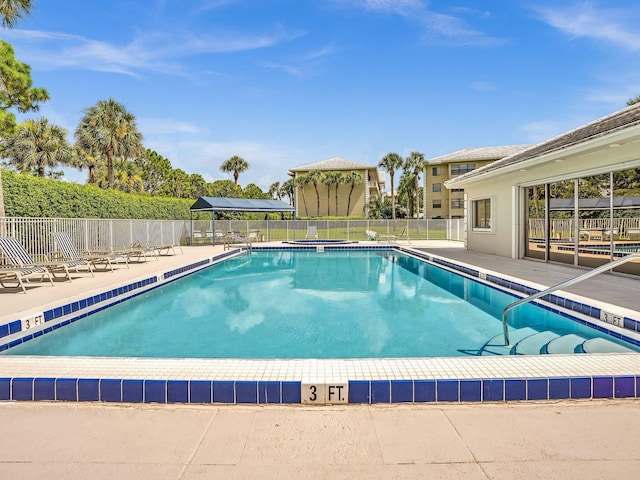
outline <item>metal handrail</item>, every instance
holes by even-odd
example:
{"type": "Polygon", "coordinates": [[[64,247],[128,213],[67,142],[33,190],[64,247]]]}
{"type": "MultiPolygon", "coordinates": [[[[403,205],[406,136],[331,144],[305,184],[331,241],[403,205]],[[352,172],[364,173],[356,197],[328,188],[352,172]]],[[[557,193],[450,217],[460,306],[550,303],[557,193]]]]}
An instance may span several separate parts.
{"type": "Polygon", "coordinates": [[[520,305],[530,302],[546,295],[552,292],[575,284],[606,271],[610,270],[619,265],[627,262],[635,258],[640,258],[640,253],[634,253],[615,260],[565,281],[524,298],[510,304],[504,308],[502,315],[503,330],[505,342],[505,346],[509,346],[509,338],[507,320],[508,311],[520,305]]]}
{"type": "Polygon", "coordinates": [[[252,243],[245,237],[229,233],[224,236],[224,250],[228,249],[231,244],[246,244],[247,252],[251,252],[252,247],[252,243]]]}

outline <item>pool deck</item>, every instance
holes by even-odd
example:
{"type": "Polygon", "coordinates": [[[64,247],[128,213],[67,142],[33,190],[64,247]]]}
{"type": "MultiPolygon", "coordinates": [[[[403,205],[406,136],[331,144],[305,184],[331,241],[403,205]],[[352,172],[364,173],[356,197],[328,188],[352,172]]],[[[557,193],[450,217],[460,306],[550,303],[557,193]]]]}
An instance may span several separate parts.
{"type": "Polygon", "coordinates": [[[431,479],[499,480],[556,478],[565,480],[614,479],[635,479],[640,465],[640,452],[637,441],[640,424],[640,404],[635,400],[593,400],[472,405],[439,404],[312,407],[296,406],[253,406],[131,405],[28,402],[0,403],[0,420],[4,433],[0,437],[0,479],[139,479],[168,480],[231,479],[308,479],[312,480],[431,479]]]}
{"type": "MultiPolygon", "coordinates": [[[[640,402],[636,399],[533,401],[529,402],[362,404],[332,406],[266,405],[121,404],[60,402],[0,402],[0,421],[6,434],[0,436],[0,478],[152,478],[157,479],[260,478],[406,478],[527,479],[553,475],[557,478],[635,478],[640,462],[637,440],[640,429],[640,402]]],[[[398,366],[382,360],[366,363],[329,360],[321,364],[337,378],[415,378],[453,378],[516,377],[593,374],[611,375],[640,374],[640,354],[501,358],[503,357],[431,359],[422,364],[426,371],[398,372],[398,366]]],[[[0,377],[62,377],[173,378],[236,378],[246,374],[247,362],[222,360],[96,359],[46,358],[0,356],[0,377]]],[[[41,285],[29,289],[27,295],[0,288],[0,317],[15,318],[20,312],[39,311],[60,300],[78,298],[222,253],[222,246],[185,248],[184,255],[170,256],[110,272],[97,272],[94,279],[81,274],[71,282],[57,281],[55,287],[41,285]]],[[[580,272],[570,267],[470,253],[454,242],[414,241],[407,246],[548,287],[580,272]]],[[[601,275],[573,287],[570,292],[640,313],[640,280],[621,276],[601,275]]],[[[262,378],[296,378],[320,374],[314,360],[273,363],[268,371],[261,362],[249,362],[250,377],[258,369],[262,378]]]]}

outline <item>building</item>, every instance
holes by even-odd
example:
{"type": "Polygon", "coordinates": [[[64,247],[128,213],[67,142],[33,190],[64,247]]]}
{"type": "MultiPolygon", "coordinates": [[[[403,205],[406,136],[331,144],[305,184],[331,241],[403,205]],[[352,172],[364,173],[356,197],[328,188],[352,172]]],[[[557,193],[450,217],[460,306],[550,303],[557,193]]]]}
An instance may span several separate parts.
{"type": "Polygon", "coordinates": [[[450,189],[444,188],[444,183],[451,179],[469,172],[488,164],[524,150],[531,145],[514,145],[512,146],[505,146],[470,148],[465,149],[433,158],[428,160],[424,171],[423,182],[423,201],[425,218],[464,218],[464,189],[456,187],[450,189]]]}
{"type": "Polygon", "coordinates": [[[367,215],[370,201],[383,195],[385,183],[385,177],[384,172],[379,172],[376,166],[374,166],[337,157],[322,161],[304,165],[290,169],[289,175],[293,177],[295,186],[295,200],[296,216],[301,217],[331,216],[338,217],[362,217],[367,215]],[[315,185],[311,180],[313,172],[318,172],[315,185]],[[350,178],[354,173],[356,178],[350,178]],[[335,173],[335,175],[326,175],[330,173],[335,173]]]}
{"type": "MultiPolygon", "coordinates": [[[[464,189],[468,214],[467,221],[466,243],[469,250],[517,258],[533,258],[548,262],[557,262],[588,267],[601,265],[626,254],[640,251],[640,104],[636,104],[551,139],[447,181],[446,187],[453,190],[464,189]]],[[[640,263],[632,261],[615,269],[622,272],[640,274],[640,263]]]]}

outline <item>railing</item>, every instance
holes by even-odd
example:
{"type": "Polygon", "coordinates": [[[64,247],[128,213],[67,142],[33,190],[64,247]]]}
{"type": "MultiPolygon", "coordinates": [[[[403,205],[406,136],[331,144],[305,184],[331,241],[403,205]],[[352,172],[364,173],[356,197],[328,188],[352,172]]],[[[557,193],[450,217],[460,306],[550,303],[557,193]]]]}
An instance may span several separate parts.
{"type": "MultiPolygon", "coordinates": [[[[192,241],[192,233],[197,232],[208,245],[215,239],[210,220],[176,220],[77,219],[6,217],[0,219],[0,236],[13,236],[34,256],[48,255],[57,251],[52,232],[67,232],[80,250],[95,250],[127,247],[136,241],[150,245],[189,245],[192,241]]],[[[287,241],[304,238],[309,225],[316,226],[319,239],[369,240],[365,230],[374,230],[380,235],[398,235],[406,229],[411,240],[446,240],[463,241],[465,233],[463,219],[436,219],[368,220],[364,219],[346,220],[265,220],[215,220],[214,228],[223,232],[242,232],[259,231],[260,237],[267,241],[287,241]]]]}
{"type": "Polygon", "coordinates": [[[568,287],[606,271],[610,270],[622,264],[634,259],[640,258],[640,254],[631,254],[608,263],[553,286],[549,288],[526,297],[510,304],[504,308],[502,315],[503,330],[505,342],[505,346],[509,346],[509,339],[507,319],[508,313],[513,308],[532,301],[544,296],[552,292],[563,288],[568,287]]]}
{"type": "Polygon", "coordinates": [[[249,254],[251,252],[252,246],[251,242],[245,237],[235,234],[231,233],[227,233],[224,237],[223,244],[224,242],[224,250],[230,249],[231,245],[238,244],[243,244],[246,246],[246,250],[249,254]]]}

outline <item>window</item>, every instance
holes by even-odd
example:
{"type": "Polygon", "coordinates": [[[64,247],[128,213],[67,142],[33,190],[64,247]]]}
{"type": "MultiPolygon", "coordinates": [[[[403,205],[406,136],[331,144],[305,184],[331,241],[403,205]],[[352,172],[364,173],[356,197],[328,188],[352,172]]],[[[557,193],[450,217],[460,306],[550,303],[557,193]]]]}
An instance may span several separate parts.
{"type": "Polygon", "coordinates": [[[460,209],[464,208],[464,199],[460,198],[453,198],[455,199],[451,199],[451,208],[454,209],[460,209]]]}
{"type": "Polygon", "coordinates": [[[492,227],[491,222],[491,198],[475,200],[473,202],[473,229],[489,229],[492,227]]]}
{"type": "Polygon", "coordinates": [[[463,193],[464,191],[464,189],[460,188],[453,188],[455,189],[450,189],[450,192],[455,193],[463,193]]]}
{"type": "Polygon", "coordinates": [[[439,183],[434,183],[432,186],[432,192],[441,192],[441,184],[439,183]]]}
{"type": "Polygon", "coordinates": [[[432,167],[432,176],[441,176],[441,167],[432,167]]]}
{"type": "Polygon", "coordinates": [[[471,163],[469,164],[457,164],[451,165],[451,175],[453,176],[462,175],[466,173],[470,172],[476,169],[476,165],[475,163],[471,163]]]}
{"type": "Polygon", "coordinates": [[[432,208],[437,209],[441,208],[441,200],[439,199],[435,199],[433,200],[432,201],[432,208]]]}

